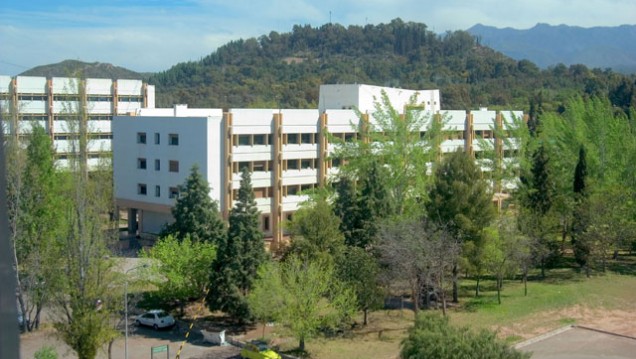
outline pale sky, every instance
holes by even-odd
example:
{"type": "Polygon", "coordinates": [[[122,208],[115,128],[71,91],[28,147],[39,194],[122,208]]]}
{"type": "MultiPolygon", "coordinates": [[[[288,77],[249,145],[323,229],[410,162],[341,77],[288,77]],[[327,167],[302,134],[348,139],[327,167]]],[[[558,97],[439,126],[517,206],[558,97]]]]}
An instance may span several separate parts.
{"type": "Polygon", "coordinates": [[[54,63],[67,59],[73,59],[89,62],[106,62],[140,72],[152,72],[166,70],[179,62],[199,60],[230,40],[266,35],[271,31],[290,32],[295,24],[318,27],[331,21],[345,26],[386,23],[398,17],[405,21],[422,22],[438,34],[450,30],[465,30],[478,23],[491,26],[527,29],[540,22],[555,25],[563,24],[586,27],[636,24],[636,0],[448,0],[444,1],[396,0],[192,0],[3,0],[0,9],[0,75],[14,75],[36,66],[54,63]]]}

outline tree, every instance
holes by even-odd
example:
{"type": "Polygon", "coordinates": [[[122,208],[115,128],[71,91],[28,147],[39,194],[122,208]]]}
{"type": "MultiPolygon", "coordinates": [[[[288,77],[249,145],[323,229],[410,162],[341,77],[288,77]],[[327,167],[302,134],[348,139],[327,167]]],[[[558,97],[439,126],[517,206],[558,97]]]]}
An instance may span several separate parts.
{"type": "Polygon", "coordinates": [[[585,152],[585,148],[581,145],[578,161],[574,173],[573,189],[574,197],[574,208],[572,230],[571,237],[574,255],[576,262],[585,270],[588,277],[590,276],[589,262],[590,250],[590,242],[583,239],[583,234],[586,230],[589,223],[589,219],[588,208],[589,204],[588,199],[588,193],[586,189],[587,173],[587,168],[585,152]]]}
{"type": "Polygon", "coordinates": [[[534,152],[532,156],[532,163],[528,173],[522,175],[517,195],[520,203],[520,224],[522,231],[534,241],[533,250],[533,256],[541,268],[541,275],[545,278],[545,269],[550,258],[554,256],[555,246],[551,238],[555,227],[555,218],[551,212],[554,201],[555,191],[554,179],[550,170],[550,159],[545,147],[542,143],[534,152]]]}
{"type": "Polygon", "coordinates": [[[30,331],[39,327],[41,309],[49,302],[51,288],[54,288],[57,279],[56,272],[51,272],[50,268],[55,266],[60,254],[59,246],[55,239],[60,234],[63,222],[60,213],[63,207],[60,178],[54,166],[53,149],[50,138],[41,126],[35,125],[31,130],[26,150],[12,144],[14,137],[9,137],[10,158],[15,161],[23,151],[26,159],[20,164],[16,163],[10,164],[8,170],[11,178],[9,203],[12,210],[10,215],[14,252],[14,260],[17,271],[18,286],[16,292],[25,331],[30,331]]]}
{"type": "Polygon", "coordinates": [[[338,278],[342,281],[355,292],[357,300],[357,309],[363,311],[364,316],[363,321],[363,325],[368,325],[368,311],[379,308],[382,304],[382,292],[378,285],[378,275],[380,269],[376,259],[372,254],[357,246],[348,246],[337,264],[336,269],[338,278]]]}
{"type": "Polygon", "coordinates": [[[294,254],[305,260],[316,258],[333,262],[335,258],[341,255],[345,247],[344,241],[344,237],[339,229],[340,221],[334,214],[330,205],[324,197],[319,197],[305,204],[294,214],[293,218],[288,224],[288,228],[291,238],[291,242],[286,255],[294,254]]]}
{"type": "Polygon", "coordinates": [[[430,164],[436,161],[441,139],[442,120],[434,117],[417,102],[417,97],[411,98],[402,115],[392,105],[386,93],[382,93],[382,98],[375,103],[375,110],[372,115],[373,122],[360,113],[360,138],[349,141],[335,141],[338,145],[333,156],[347,162],[341,169],[343,173],[353,179],[363,179],[367,175],[382,170],[382,183],[391,212],[384,215],[394,214],[399,215],[407,214],[415,215],[421,212],[421,202],[426,199],[430,176],[422,175],[427,172],[430,164]]]}
{"type": "Polygon", "coordinates": [[[329,261],[319,260],[304,260],[293,254],[281,263],[272,262],[256,283],[248,301],[252,303],[263,300],[282,304],[268,314],[286,327],[299,342],[299,349],[304,352],[306,340],[314,336],[320,328],[333,328],[350,319],[355,310],[356,303],[355,293],[343,283],[338,281],[335,275],[333,266],[329,261]],[[260,296],[275,298],[264,298],[260,296]]]}
{"type": "MultiPolygon", "coordinates": [[[[467,154],[459,150],[447,155],[435,171],[434,182],[429,194],[430,202],[426,207],[428,218],[439,226],[446,228],[450,232],[454,239],[462,243],[469,241],[478,241],[482,231],[494,219],[495,213],[492,201],[492,193],[473,159],[467,154]]],[[[455,264],[453,271],[453,301],[458,302],[457,282],[458,278],[458,268],[455,264]]]]}
{"type": "Polygon", "coordinates": [[[229,216],[228,236],[219,242],[219,256],[212,266],[210,277],[211,289],[207,297],[208,306],[214,310],[222,310],[240,321],[246,320],[251,316],[246,298],[251,289],[259,268],[267,258],[264,245],[262,232],[259,227],[259,214],[254,197],[249,170],[245,166],[242,170],[240,187],[238,193],[238,198],[229,216]]]}
{"type": "Polygon", "coordinates": [[[172,234],[178,239],[183,239],[188,234],[193,242],[206,241],[216,244],[225,236],[225,227],[219,215],[217,202],[212,200],[209,195],[209,184],[202,176],[196,163],[191,169],[190,175],[186,179],[185,183],[179,187],[179,196],[172,210],[172,214],[175,220],[172,224],[168,225],[162,234],[162,237],[172,234]]]}
{"type": "Polygon", "coordinates": [[[201,298],[210,284],[208,280],[210,264],[215,260],[217,253],[216,246],[209,242],[193,242],[187,234],[181,241],[170,235],[161,239],[148,251],[140,251],[140,257],[150,259],[147,274],[150,283],[157,288],[156,294],[163,302],[177,302],[183,305],[189,300],[201,298]]]}
{"type": "Polygon", "coordinates": [[[415,325],[409,331],[409,336],[403,341],[400,356],[405,359],[446,358],[450,359],[469,358],[491,358],[514,359],[529,358],[531,354],[519,352],[497,339],[495,333],[485,330],[474,332],[467,327],[455,327],[450,325],[447,317],[442,317],[435,313],[420,313],[416,318],[415,325]]]}
{"type": "Polygon", "coordinates": [[[431,221],[409,219],[384,222],[379,231],[380,242],[377,249],[381,263],[392,280],[406,281],[411,291],[415,312],[419,312],[421,300],[427,308],[432,295],[441,296],[443,307],[445,311],[445,280],[447,271],[457,263],[459,252],[459,245],[444,227],[440,227],[431,221]]]}
{"type": "Polygon", "coordinates": [[[109,239],[106,229],[112,226],[107,222],[110,199],[104,198],[104,184],[88,177],[86,173],[77,170],[76,166],[72,165],[69,175],[68,192],[69,203],[64,214],[66,221],[65,231],[60,242],[63,255],[58,259],[58,267],[63,274],[61,282],[54,295],[56,310],[58,317],[54,325],[61,339],[74,350],[80,359],[94,359],[99,349],[119,333],[110,326],[109,320],[116,300],[113,296],[111,284],[113,280],[112,271],[112,261],[106,258],[108,254],[106,246],[109,239]],[[100,303],[107,304],[101,307],[100,303]]]}

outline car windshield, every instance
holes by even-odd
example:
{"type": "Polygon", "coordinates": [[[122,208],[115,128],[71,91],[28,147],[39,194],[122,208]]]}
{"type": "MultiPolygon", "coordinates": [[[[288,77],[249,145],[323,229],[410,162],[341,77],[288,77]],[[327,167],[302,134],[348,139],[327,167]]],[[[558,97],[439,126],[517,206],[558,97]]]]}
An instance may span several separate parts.
{"type": "Polygon", "coordinates": [[[260,342],[254,342],[253,344],[257,347],[259,351],[264,351],[268,350],[268,347],[266,343],[260,342]]]}
{"type": "Polygon", "coordinates": [[[170,316],[165,312],[158,312],[157,315],[158,318],[164,318],[170,316]]]}

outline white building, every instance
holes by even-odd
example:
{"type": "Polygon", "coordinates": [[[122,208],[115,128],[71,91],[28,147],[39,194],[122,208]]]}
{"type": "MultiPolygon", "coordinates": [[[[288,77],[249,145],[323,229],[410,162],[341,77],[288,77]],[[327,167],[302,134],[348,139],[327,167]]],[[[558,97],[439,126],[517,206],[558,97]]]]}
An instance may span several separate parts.
{"type": "MultiPolygon", "coordinates": [[[[224,113],[219,109],[190,109],[185,105],[178,105],[171,109],[141,109],[133,116],[116,116],[113,121],[113,151],[115,194],[118,206],[129,210],[129,230],[157,234],[164,225],[172,220],[170,212],[178,186],[184,182],[193,164],[197,164],[211,187],[210,197],[219,202],[221,212],[227,217],[240,184],[240,168],[247,166],[252,173],[252,182],[257,204],[261,213],[261,228],[276,246],[283,238],[281,223],[290,216],[306,198],[301,191],[325,184],[330,175],[337,171],[337,164],[328,159],[334,145],[329,142],[329,137],[336,137],[346,141],[355,137],[361,121],[376,123],[366,95],[364,100],[345,99],[366,113],[361,120],[354,110],[330,107],[341,107],[345,100],[340,101],[331,93],[321,94],[320,110],[272,109],[231,109],[224,113]],[[324,136],[328,132],[333,136],[324,136]]],[[[447,138],[441,145],[444,153],[463,147],[472,154],[480,150],[473,141],[476,135],[494,143],[497,148],[502,149],[501,139],[495,139],[491,128],[504,125],[503,119],[523,116],[522,112],[499,112],[483,110],[471,112],[426,110],[430,121],[443,120],[447,138]]],[[[391,104],[398,109],[405,106],[410,94],[391,104]]],[[[427,131],[428,124],[422,124],[421,132],[427,131]]],[[[368,86],[356,85],[353,89],[364,89],[368,86]]],[[[342,90],[342,85],[326,89],[342,90]]]]}
{"type": "Polygon", "coordinates": [[[37,123],[46,129],[54,144],[60,165],[65,166],[68,156],[73,152],[72,147],[77,138],[79,119],[85,119],[87,126],[87,131],[89,136],[87,157],[90,165],[96,165],[102,157],[109,156],[111,149],[112,130],[111,125],[113,115],[120,115],[134,113],[141,108],[155,106],[154,86],[144,84],[141,80],[79,79],[75,78],[59,77],[0,76],[0,106],[3,118],[8,125],[4,132],[22,135],[29,133],[33,124],[37,123]],[[17,128],[10,128],[13,122],[17,128]]]}
{"type": "Polygon", "coordinates": [[[397,110],[403,110],[402,107],[409,103],[412,97],[416,105],[431,111],[436,112],[441,110],[440,98],[440,94],[439,90],[411,90],[376,86],[360,84],[328,84],[320,86],[319,99],[319,111],[322,112],[329,109],[357,109],[362,113],[371,113],[375,111],[375,103],[381,101],[383,91],[391,102],[397,110]]]}

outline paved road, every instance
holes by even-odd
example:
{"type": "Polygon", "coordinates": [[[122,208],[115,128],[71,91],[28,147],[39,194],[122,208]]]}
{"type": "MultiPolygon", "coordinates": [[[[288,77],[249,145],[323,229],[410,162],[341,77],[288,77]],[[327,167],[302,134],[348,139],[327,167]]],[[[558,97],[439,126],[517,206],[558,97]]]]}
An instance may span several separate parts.
{"type": "MultiPolygon", "coordinates": [[[[138,328],[132,325],[128,340],[128,359],[151,359],[151,348],[155,346],[168,345],[171,359],[176,357],[177,352],[183,341],[183,334],[175,330],[163,330],[155,331],[150,328],[138,328]]],[[[60,358],[77,359],[74,353],[61,341],[55,337],[52,330],[43,330],[38,332],[23,334],[20,339],[21,359],[31,359],[38,350],[46,346],[51,346],[56,349],[60,358]]],[[[239,358],[240,349],[232,346],[214,346],[208,343],[203,343],[201,334],[193,332],[184,346],[181,353],[181,359],[222,359],[239,358]]],[[[112,348],[112,357],[117,359],[124,358],[125,348],[125,342],[123,337],[115,341],[112,348]]],[[[167,359],[167,352],[154,354],[154,359],[167,359]]],[[[98,354],[98,359],[108,359],[108,354],[104,350],[98,354]]]]}

